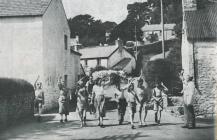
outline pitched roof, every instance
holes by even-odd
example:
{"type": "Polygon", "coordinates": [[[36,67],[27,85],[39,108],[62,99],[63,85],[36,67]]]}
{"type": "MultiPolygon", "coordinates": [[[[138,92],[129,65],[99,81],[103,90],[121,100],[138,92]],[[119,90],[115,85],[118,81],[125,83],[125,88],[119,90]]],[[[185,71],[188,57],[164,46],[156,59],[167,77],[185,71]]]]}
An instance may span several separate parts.
{"type": "MultiPolygon", "coordinates": [[[[160,24],[153,24],[149,25],[146,25],[141,28],[142,31],[151,31],[162,30],[162,25],[160,24]]],[[[175,24],[164,24],[164,30],[173,30],[173,27],[174,29],[175,24]]]]}
{"type": "Polygon", "coordinates": [[[0,0],[0,17],[5,17],[22,16],[39,16],[44,14],[49,5],[52,0],[0,0]]]}
{"type": "Polygon", "coordinates": [[[85,59],[98,58],[108,58],[112,53],[118,49],[119,48],[115,45],[113,46],[99,46],[88,48],[81,49],[78,51],[82,54],[81,59],[85,59]]]}
{"type": "Polygon", "coordinates": [[[217,37],[217,4],[215,3],[208,3],[205,8],[194,11],[186,11],[185,14],[187,29],[187,35],[188,39],[216,39],[217,37]]]}
{"type": "Polygon", "coordinates": [[[131,60],[131,58],[124,58],[121,60],[116,64],[112,67],[113,69],[118,70],[122,70],[128,65],[131,60]]]}

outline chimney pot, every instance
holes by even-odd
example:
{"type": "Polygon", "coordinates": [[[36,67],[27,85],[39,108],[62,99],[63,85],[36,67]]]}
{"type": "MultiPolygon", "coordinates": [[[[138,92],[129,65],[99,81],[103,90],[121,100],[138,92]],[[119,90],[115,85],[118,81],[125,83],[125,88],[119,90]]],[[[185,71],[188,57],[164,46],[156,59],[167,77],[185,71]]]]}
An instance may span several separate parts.
{"type": "Polygon", "coordinates": [[[116,47],[117,45],[119,49],[121,52],[123,48],[123,41],[119,38],[117,39],[115,45],[116,43],[116,47]]]}

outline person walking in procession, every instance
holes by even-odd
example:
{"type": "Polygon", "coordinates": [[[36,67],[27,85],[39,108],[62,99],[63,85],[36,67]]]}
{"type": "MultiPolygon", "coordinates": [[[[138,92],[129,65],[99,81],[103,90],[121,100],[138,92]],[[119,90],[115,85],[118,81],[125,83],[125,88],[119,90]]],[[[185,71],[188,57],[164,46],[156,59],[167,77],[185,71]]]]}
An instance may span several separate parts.
{"type": "Polygon", "coordinates": [[[152,92],[152,99],[154,103],[155,118],[155,122],[159,125],[160,125],[161,115],[161,114],[163,110],[163,98],[162,96],[164,92],[168,91],[167,87],[161,82],[157,81],[159,82],[156,82],[155,87],[152,92]]]}
{"type": "Polygon", "coordinates": [[[40,123],[41,119],[42,107],[43,107],[44,103],[44,92],[42,88],[42,82],[38,82],[38,81],[40,77],[38,75],[37,79],[34,84],[35,92],[35,98],[34,102],[35,112],[37,115],[37,119],[40,123]]]}
{"type": "Polygon", "coordinates": [[[105,82],[104,79],[102,79],[98,78],[97,80],[97,84],[93,86],[93,94],[92,98],[95,98],[97,108],[98,116],[99,114],[98,118],[99,122],[98,121],[98,126],[103,127],[103,117],[104,119],[106,112],[104,104],[105,106],[105,86],[109,84],[110,82],[110,78],[109,76],[109,80],[105,82]]]}
{"type": "Polygon", "coordinates": [[[193,81],[193,76],[188,76],[187,78],[187,82],[182,91],[183,95],[184,103],[184,110],[185,122],[184,126],[181,127],[185,128],[189,128],[190,129],[195,128],[195,115],[194,111],[193,102],[194,98],[193,98],[195,93],[199,93],[200,95],[200,93],[195,87],[195,85],[193,81]]]}
{"type": "Polygon", "coordinates": [[[59,91],[60,89],[59,93],[59,97],[58,101],[59,105],[59,113],[61,117],[60,122],[63,123],[63,115],[65,115],[65,118],[64,120],[65,122],[69,121],[67,119],[67,115],[69,115],[68,105],[69,107],[67,93],[64,82],[63,80],[62,82],[61,78],[58,83],[59,91]]]}
{"type": "Polygon", "coordinates": [[[140,104],[140,102],[137,95],[134,91],[134,84],[131,82],[128,87],[127,90],[127,96],[128,96],[127,98],[127,102],[128,104],[130,117],[131,129],[135,129],[134,122],[134,117],[136,112],[136,108],[137,102],[136,104],[137,100],[140,104]]]}
{"type": "Polygon", "coordinates": [[[146,125],[145,121],[147,116],[148,110],[147,105],[150,98],[148,91],[143,85],[144,82],[142,78],[139,78],[138,80],[138,84],[136,88],[135,89],[137,95],[140,102],[139,107],[139,117],[141,127],[143,123],[142,122],[142,116],[143,106],[145,111],[145,112],[143,121],[145,125],[146,125]]]}
{"type": "Polygon", "coordinates": [[[77,107],[79,115],[81,122],[81,127],[85,126],[86,124],[86,113],[88,106],[88,94],[86,90],[85,85],[82,81],[79,85],[79,86],[76,92],[77,100],[77,107]]]}
{"type": "Polygon", "coordinates": [[[118,97],[117,104],[118,113],[118,117],[119,125],[123,125],[122,124],[124,120],[125,112],[126,112],[127,102],[126,98],[124,94],[124,90],[122,89],[118,90],[117,88],[117,92],[115,94],[115,98],[118,97]]]}
{"type": "Polygon", "coordinates": [[[94,84],[93,77],[91,76],[90,75],[89,80],[86,84],[86,88],[88,93],[88,98],[89,108],[90,114],[92,114],[96,113],[96,110],[94,106],[94,101],[93,103],[94,100],[92,97],[92,91],[94,84]],[[91,100],[92,98],[93,100],[91,100]]]}

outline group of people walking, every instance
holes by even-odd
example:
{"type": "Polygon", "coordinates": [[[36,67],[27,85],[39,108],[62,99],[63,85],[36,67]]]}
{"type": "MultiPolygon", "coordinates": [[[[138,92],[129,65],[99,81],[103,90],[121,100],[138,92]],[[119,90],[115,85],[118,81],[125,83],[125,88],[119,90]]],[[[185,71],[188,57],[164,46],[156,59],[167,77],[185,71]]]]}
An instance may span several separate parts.
{"type": "MultiPolygon", "coordinates": [[[[144,81],[141,77],[137,78],[131,78],[130,80],[126,78],[121,80],[120,86],[116,86],[116,90],[115,97],[117,100],[118,117],[119,125],[123,124],[126,111],[128,106],[131,128],[134,129],[135,128],[134,121],[135,114],[138,109],[139,117],[139,125],[146,125],[146,119],[148,112],[149,105],[153,103],[155,113],[154,120],[160,126],[161,114],[164,107],[163,95],[168,91],[167,87],[160,81],[156,81],[155,86],[152,90],[144,86],[144,81]]],[[[92,76],[90,76],[88,81],[83,80],[79,80],[74,96],[77,101],[77,110],[81,123],[81,127],[86,126],[86,119],[87,111],[96,116],[98,116],[98,126],[103,127],[103,122],[106,115],[106,110],[105,106],[106,98],[106,86],[111,84],[111,80],[110,76],[103,78],[98,78],[94,80],[92,76]]],[[[184,74],[180,73],[180,79],[182,80],[183,84],[184,104],[185,123],[184,128],[195,128],[195,120],[194,109],[192,103],[192,97],[195,89],[193,81],[193,77],[188,77],[188,80],[184,79],[183,75],[184,74]]],[[[64,121],[67,122],[67,115],[69,115],[69,100],[67,96],[67,90],[63,80],[59,78],[58,82],[59,92],[59,100],[58,98],[59,106],[59,113],[61,117],[60,122],[63,123],[64,121]],[[65,117],[63,120],[63,115],[65,117]]],[[[35,106],[38,116],[39,122],[42,118],[40,117],[42,106],[44,103],[44,92],[42,89],[42,83],[38,82],[39,76],[35,83],[35,106]]]]}
{"type": "MultiPolygon", "coordinates": [[[[135,128],[134,123],[134,117],[138,107],[140,125],[146,125],[145,121],[148,111],[148,105],[152,102],[154,103],[155,117],[155,122],[160,125],[161,113],[163,109],[163,94],[168,90],[163,83],[159,81],[157,82],[152,94],[150,89],[143,87],[144,81],[141,77],[136,79],[136,80],[132,78],[131,80],[127,79],[123,79],[121,83],[119,83],[123,86],[116,86],[116,90],[115,97],[117,99],[118,117],[119,125],[123,124],[124,118],[126,112],[127,106],[129,111],[131,127],[133,129],[135,128]],[[142,121],[142,119],[143,109],[144,111],[144,117],[142,121]]],[[[87,82],[81,81],[78,84],[78,88],[76,92],[77,100],[77,107],[81,122],[82,127],[86,125],[86,113],[89,109],[90,114],[94,114],[98,116],[98,125],[103,127],[103,119],[106,113],[105,103],[106,95],[106,86],[111,84],[111,77],[103,78],[97,78],[94,82],[91,76],[87,82]]]]}

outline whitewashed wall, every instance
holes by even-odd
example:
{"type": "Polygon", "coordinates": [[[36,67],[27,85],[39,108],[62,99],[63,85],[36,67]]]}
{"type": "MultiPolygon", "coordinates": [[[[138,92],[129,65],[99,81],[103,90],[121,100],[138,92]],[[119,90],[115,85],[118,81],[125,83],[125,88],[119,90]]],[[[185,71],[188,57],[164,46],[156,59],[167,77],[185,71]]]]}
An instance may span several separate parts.
{"type": "Polygon", "coordinates": [[[37,76],[38,75],[42,75],[43,71],[42,46],[43,45],[42,40],[42,22],[41,17],[17,17],[12,18],[1,18],[0,21],[0,68],[0,76],[3,77],[22,78],[32,83],[36,80],[37,76]]]}

